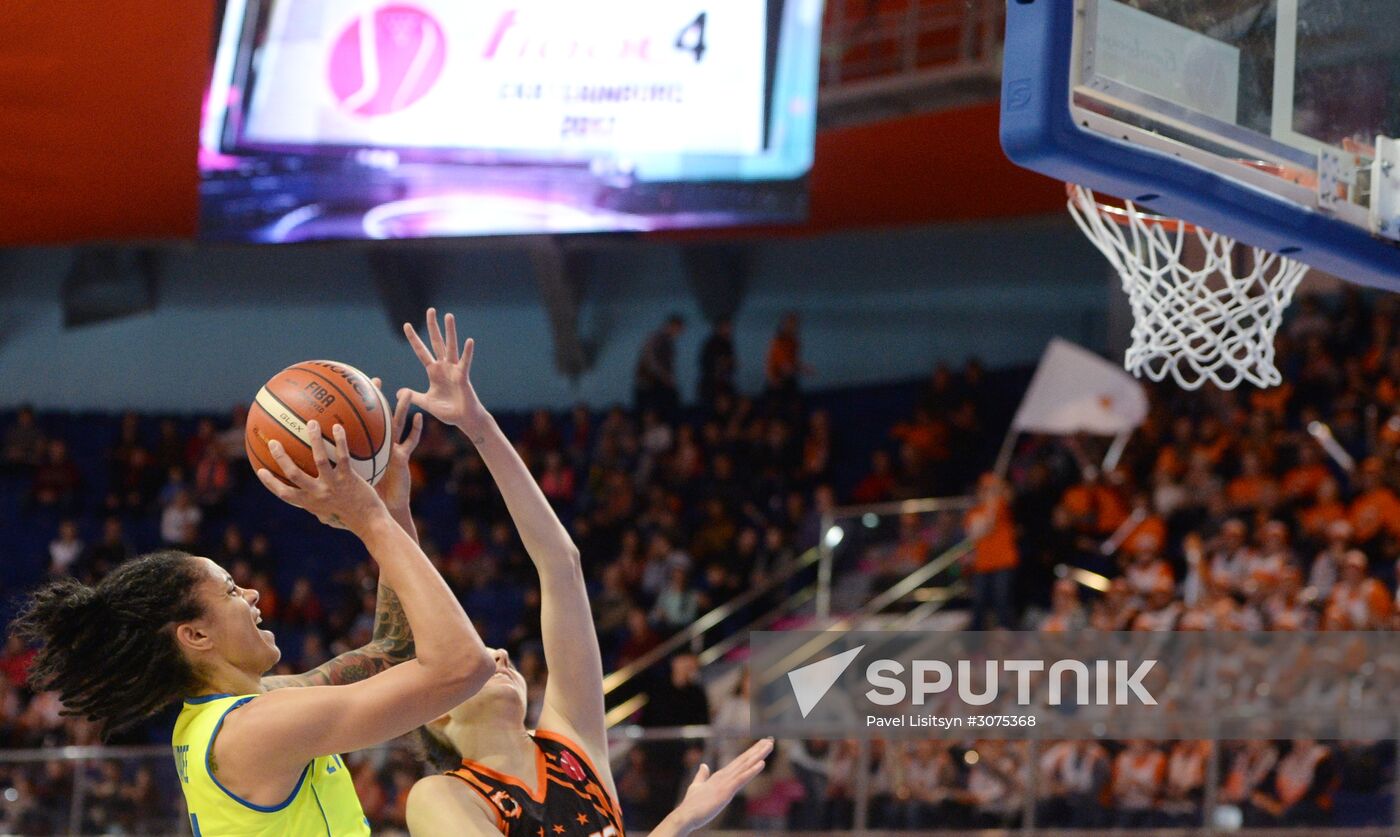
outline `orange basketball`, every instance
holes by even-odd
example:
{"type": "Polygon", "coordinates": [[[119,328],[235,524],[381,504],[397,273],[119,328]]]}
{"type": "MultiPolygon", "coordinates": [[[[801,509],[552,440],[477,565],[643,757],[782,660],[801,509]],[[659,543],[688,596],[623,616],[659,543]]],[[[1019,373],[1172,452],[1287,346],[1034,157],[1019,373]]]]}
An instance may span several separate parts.
{"type": "Polygon", "coordinates": [[[372,484],[378,482],[387,468],[390,450],[391,410],[385,398],[366,375],[349,365],[333,361],[317,360],[299,363],[279,372],[261,388],[249,410],[245,436],[245,446],[250,463],[255,470],[264,467],[280,479],[285,478],[266,445],[272,439],[278,440],[292,460],[304,471],[314,476],[317,472],[307,435],[307,422],[318,421],[332,463],[337,455],[331,429],[338,424],[344,426],[353,469],[372,484]]]}

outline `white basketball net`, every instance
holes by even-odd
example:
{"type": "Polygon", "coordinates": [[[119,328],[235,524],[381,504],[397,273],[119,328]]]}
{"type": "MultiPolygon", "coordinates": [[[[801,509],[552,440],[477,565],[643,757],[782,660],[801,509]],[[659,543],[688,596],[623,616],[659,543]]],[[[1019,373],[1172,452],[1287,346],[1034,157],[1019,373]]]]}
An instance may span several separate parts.
{"type": "MultiPolygon", "coordinates": [[[[1068,207],[1077,224],[1119,273],[1133,312],[1132,346],[1126,353],[1125,368],[1136,376],[1162,382],[1169,374],[1183,389],[1194,390],[1209,381],[1226,390],[1247,382],[1267,388],[1283,381],[1275,365],[1274,340],[1281,318],[1308,266],[1286,257],[1238,243],[1230,237],[1139,211],[1130,201],[1121,209],[1100,203],[1089,189],[1072,185],[1068,207]],[[1188,243],[1194,239],[1205,253],[1199,268],[1183,265],[1188,243]]],[[[1201,258],[1193,251],[1192,262],[1201,258]]]]}

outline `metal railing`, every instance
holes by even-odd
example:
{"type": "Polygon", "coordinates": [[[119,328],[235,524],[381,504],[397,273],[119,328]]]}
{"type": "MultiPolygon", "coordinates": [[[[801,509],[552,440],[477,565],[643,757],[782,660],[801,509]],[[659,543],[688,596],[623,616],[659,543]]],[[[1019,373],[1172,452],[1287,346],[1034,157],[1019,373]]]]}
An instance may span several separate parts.
{"type": "MultiPolygon", "coordinates": [[[[821,563],[818,570],[818,587],[815,613],[820,621],[830,617],[832,606],[832,580],[836,569],[837,549],[847,542],[846,528],[860,526],[869,528],[870,521],[893,517],[967,511],[975,504],[975,498],[968,496],[931,498],[839,507],[833,509],[823,515],[821,525],[821,535],[818,547],[821,563]]],[[[910,588],[919,587],[923,580],[910,588]]]]}
{"type": "MultiPolygon", "coordinates": [[[[787,588],[798,575],[816,565],[822,557],[817,549],[811,549],[781,569],[764,584],[753,588],[702,615],[689,626],[673,635],[648,652],[605,676],[603,686],[605,699],[621,694],[624,688],[682,648],[690,647],[703,640],[705,635],[764,598],[787,588]]],[[[775,606],[707,647],[698,649],[701,665],[715,662],[746,640],[749,630],[762,630],[784,616],[797,610],[816,597],[815,585],[808,584],[787,595],[775,606]]],[[[626,697],[607,711],[606,722],[609,727],[616,726],[644,707],[649,699],[643,692],[626,697]]]]}
{"type": "MultiPolygon", "coordinates": [[[[0,774],[13,777],[16,768],[38,764],[57,764],[74,775],[74,786],[61,821],[48,833],[74,835],[109,833],[137,833],[154,837],[167,834],[187,836],[189,832],[174,779],[173,762],[169,746],[136,747],[64,747],[0,752],[0,774]],[[142,824],[137,831],[83,830],[92,802],[87,766],[118,761],[128,769],[134,764],[158,763],[167,767],[170,775],[162,778],[160,811],[142,811],[142,824]]],[[[990,837],[997,834],[1051,837],[1100,837],[1107,834],[1150,834],[1156,837],[1195,837],[1227,834],[1236,837],[1375,837],[1397,834],[1396,824],[1372,827],[1242,828],[1221,822],[1207,822],[1207,811],[1216,810],[1206,801],[1198,812],[1200,823],[1190,828],[1156,828],[1127,831],[1111,826],[1092,828],[1046,828],[1037,824],[1038,810],[1046,800],[1037,778],[1041,741],[1012,743],[1023,750],[1016,758],[1022,771],[1023,800],[1017,825],[989,830],[936,831],[947,837],[990,837]]],[[[909,829],[871,828],[869,812],[876,796],[887,802],[898,789],[875,793],[869,781],[876,758],[871,742],[860,742],[859,759],[852,772],[852,789],[856,795],[854,819],[839,827],[828,824],[817,830],[800,831],[755,826],[744,821],[741,799],[726,821],[743,827],[706,830],[711,835],[813,834],[909,835],[909,829]]],[[[721,741],[731,743],[731,752],[746,745],[749,731],[703,726],[664,728],[625,728],[611,732],[609,741],[616,752],[632,747],[689,741],[704,748],[703,759],[714,767],[721,741]]],[[[791,762],[783,753],[774,753],[771,770],[786,777],[794,774],[791,762]]],[[[409,747],[402,741],[374,748],[370,752],[385,756],[409,747]]],[[[8,787],[0,797],[6,806],[16,805],[8,787]]],[[[1209,772],[1207,781],[1216,785],[1221,779],[1218,770],[1209,772]]],[[[18,832],[13,823],[2,823],[0,833],[18,832]]],[[[798,805],[817,806],[826,800],[804,800],[798,805]]],[[[965,742],[972,752],[980,742],[965,742]]],[[[629,829],[629,833],[646,834],[643,829],[629,829]]],[[[1206,800],[1217,798],[1215,793],[1206,793],[1206,800]]],[[[757,785],[750,792],[762,792],[757,785]]]]}
{"type": "Polygon", "coordinates": [[[864,99],[912,94],[972,81],[994,82],[978,86],[979,98],[994,98],[1001,69],[1001,43],[1003,35],[1004,0],[827,0],[823,32],[821,75],[821,103],[824,112],[836,111],[864,99]]]}
{"type": "Polygon", "coordinates": [[[649,698],[642,693],[623,696],[627,687],[682,648],[696,646],[709,633],[766,598],[781,593],[782,597],[775,605],[706,646],[696,648],[701,666],[717,662],[746,641],[750,631],[764,630],[812,605],[818,625],[835,630],[850,627],[854,620],[875,614],[917,592],[931,593],[900,620],[903,625],[941,609],[961,588],[926,589],[927,582],[950,569],[967,551],[955,549],[941,555],[866,602],[853,616],[830,625],[832,592],[836,570],[836,550],[843,538],[831,535],[843,525],[867,525],[863,521],[908,515],[924,515],[960,512],[972,506],[973,497],[924,499],[834,508],[823,516],[819,546],[802,554],[766,582],[709,611],[647,653],[604,676],[604,697],[616,700],[605,717],[609,728],[618,726],[645,706],[649,698]],[[816,580],[791,590],[794,580],[816,565],[816,580]]]}

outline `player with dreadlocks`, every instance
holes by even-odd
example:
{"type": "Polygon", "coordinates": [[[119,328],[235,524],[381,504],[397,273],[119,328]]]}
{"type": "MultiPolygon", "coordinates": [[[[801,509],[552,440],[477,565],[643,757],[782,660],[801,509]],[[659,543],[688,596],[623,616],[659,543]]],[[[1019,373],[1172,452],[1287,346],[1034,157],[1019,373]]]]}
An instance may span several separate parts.
{"type": "MultiPolygon", "coordinates": [[[[377,491],[350,468],[332,466],[321,429],[312,421],[306,429],[318,474],[313,478],[298,468],[275,440],[268,446],[290,485],[262,469],[257,476],[278,497],[356,535],[379,565],[381,584],[374,640],[302,676],[263,678],[281,656],[271,632],[260,629],[259,592],[239,587],[227,572],[209,559],[173,550],[151,554],[121,565],[93,587],[69,580],[51,584],[34,593],[15,625],[16,634],[40,646],[29,675],[35,689],[57,691],[67,712],[99,723],[105,735],[148,717],[173,702],[184,701],[172,738],[176,764],[195,835],[368,835],[370,829],[339,753],[387,742],[442,714],[478,691],[495,670],[495,664],[454,596],[417,544],[408,507],[408,459],[422,431],[418,416],[411,435],[401,443],[409,404],[401,400],[395,411],[390,471],[377,491]]],[[[338,463],[350,460],[344,429],[332,428],[338,463]]]]}

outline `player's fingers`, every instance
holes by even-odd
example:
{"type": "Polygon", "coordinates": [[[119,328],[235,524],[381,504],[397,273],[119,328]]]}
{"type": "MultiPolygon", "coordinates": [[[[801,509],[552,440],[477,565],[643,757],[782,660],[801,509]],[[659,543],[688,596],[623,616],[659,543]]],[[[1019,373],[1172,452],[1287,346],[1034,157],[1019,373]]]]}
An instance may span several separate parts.
{"type": "Polygon", "coordinates": [[[739,789],[746,785],[761,773],[766,768],[766,761],[759,761],[742,772],[736,779],[735,793],[739,789]]]}
{"type": "Polygon", "coordinates": [[[429,308],[426,315],[428,332],[432,349],[435,357],[442,358],[446,357],[444,341],[438,320],[437,313],[435,308],[429,308]]]}
{"type": "Polygon", "coordinates": [[[371,382],[375,389],[382,390],[382,379],[379,377],[372,377],[371,382]]]}
{"type": "Polygon", "coordinates": [[[695,776],[692,781],[692,785],[697,785],[702,784],[710,777],[711,773],[710,769],[707,764],[702,763],[699,767],[695,776]]]}
{"type": "Polygon", "coordinates": [[[760,760],[752,764],[745,764],[742,770],[737,770],[722,777],[715,777],[715,781],[722,781],[726,794],[738,794],[740,788],[747,784],[763,771],[763,767],[766,761],[760,760]]]}
{"type": "Polygon", "coordinates": [[[446,332],[445,343],[447,354],[447,360],[451,363],[457,363],[460,358],[460,352],[457,335],[455,316],[451,313],[446,313],[444,320],[446,332]]]}
{"type": "Polygon", "coordinates": [[[417,357],[424,366],[431,365],[435,360],[411,324],[405,323],[403,329],[412,349],[417,357]]]}
{"type": "Polygon", "coordinates": [[[774,750],[774,740],[771,738],[764,738],[756,742],[742,754],[742,757],[752,757],[760,759],[764,758],[774,750]]]}
{"type": "MultiPolygon", "coordinates": [[[[318,421],[308,422],[307,429],[313,460],[317,469],[318,477],[324,477],[329,474],[333,466],[328,453],[323,435],[318,421]]],[[[339,429],[340,425],[335,425],[332,430],[339,429]]]]}
{"type": "Polygon", "coordinates": [[[736,772],[745,769],[754,763],[763,760],[773,749],[773,743],[771,739],[762,739],[751,746],[726,766],[725,771],[733,768],[736,772]]]}
{"type": "Polygon", "coordinates": [[[354,469],[349,466],[351,462],[351,458],[348,446],[348,440],[346,432],[343,425],[338,424],[334,426],[333,431],[336,452],[338,457],[337,462],[346,465],[344,470],[348,473],[354,473],[354,469]]]}
{"type": "Polygon", "coordinates": [[[259,468],[256,473],[259,479],[269,491],[282,500],[291,503],[297,492],[273,475],[268,468],[259,468]]]}
{"type": "Polygon", "coordinates": [[[401,444],[400,448],[406,456],[413,453],[421,439],[424,424],[422,413],[418,413],[413,416],[412,427],[408,439],[401,444]]]}
{"type": "Polygon", "coordinates": [[[267,444],[270,455],[288,481],[298,488],[309,488],[315,481],[301,469],[289,456],[280,442],[276,440],[269,440],[267,444]]]}
{"type": "Polygon", "coordinates": [[[406,388],[400,390],[398,394],[398,398],[407,398],[412,405],[421,409],[426,409],[427,398],[426,393],[422,393],[406,388]]]}
{"type": "Polygon", "coordinates": [[[465,375],[469,375],[474,354],[475,343],[473,338],[466,339],[462,355],[458,364],[465,375]]]}
{"type": "Polygon", "coordinates": [[[400,391],[397,395],[396,403],[392,414],[390,439],[391,443],[397,444],[402,438],[411,404],[400,391]]]}

